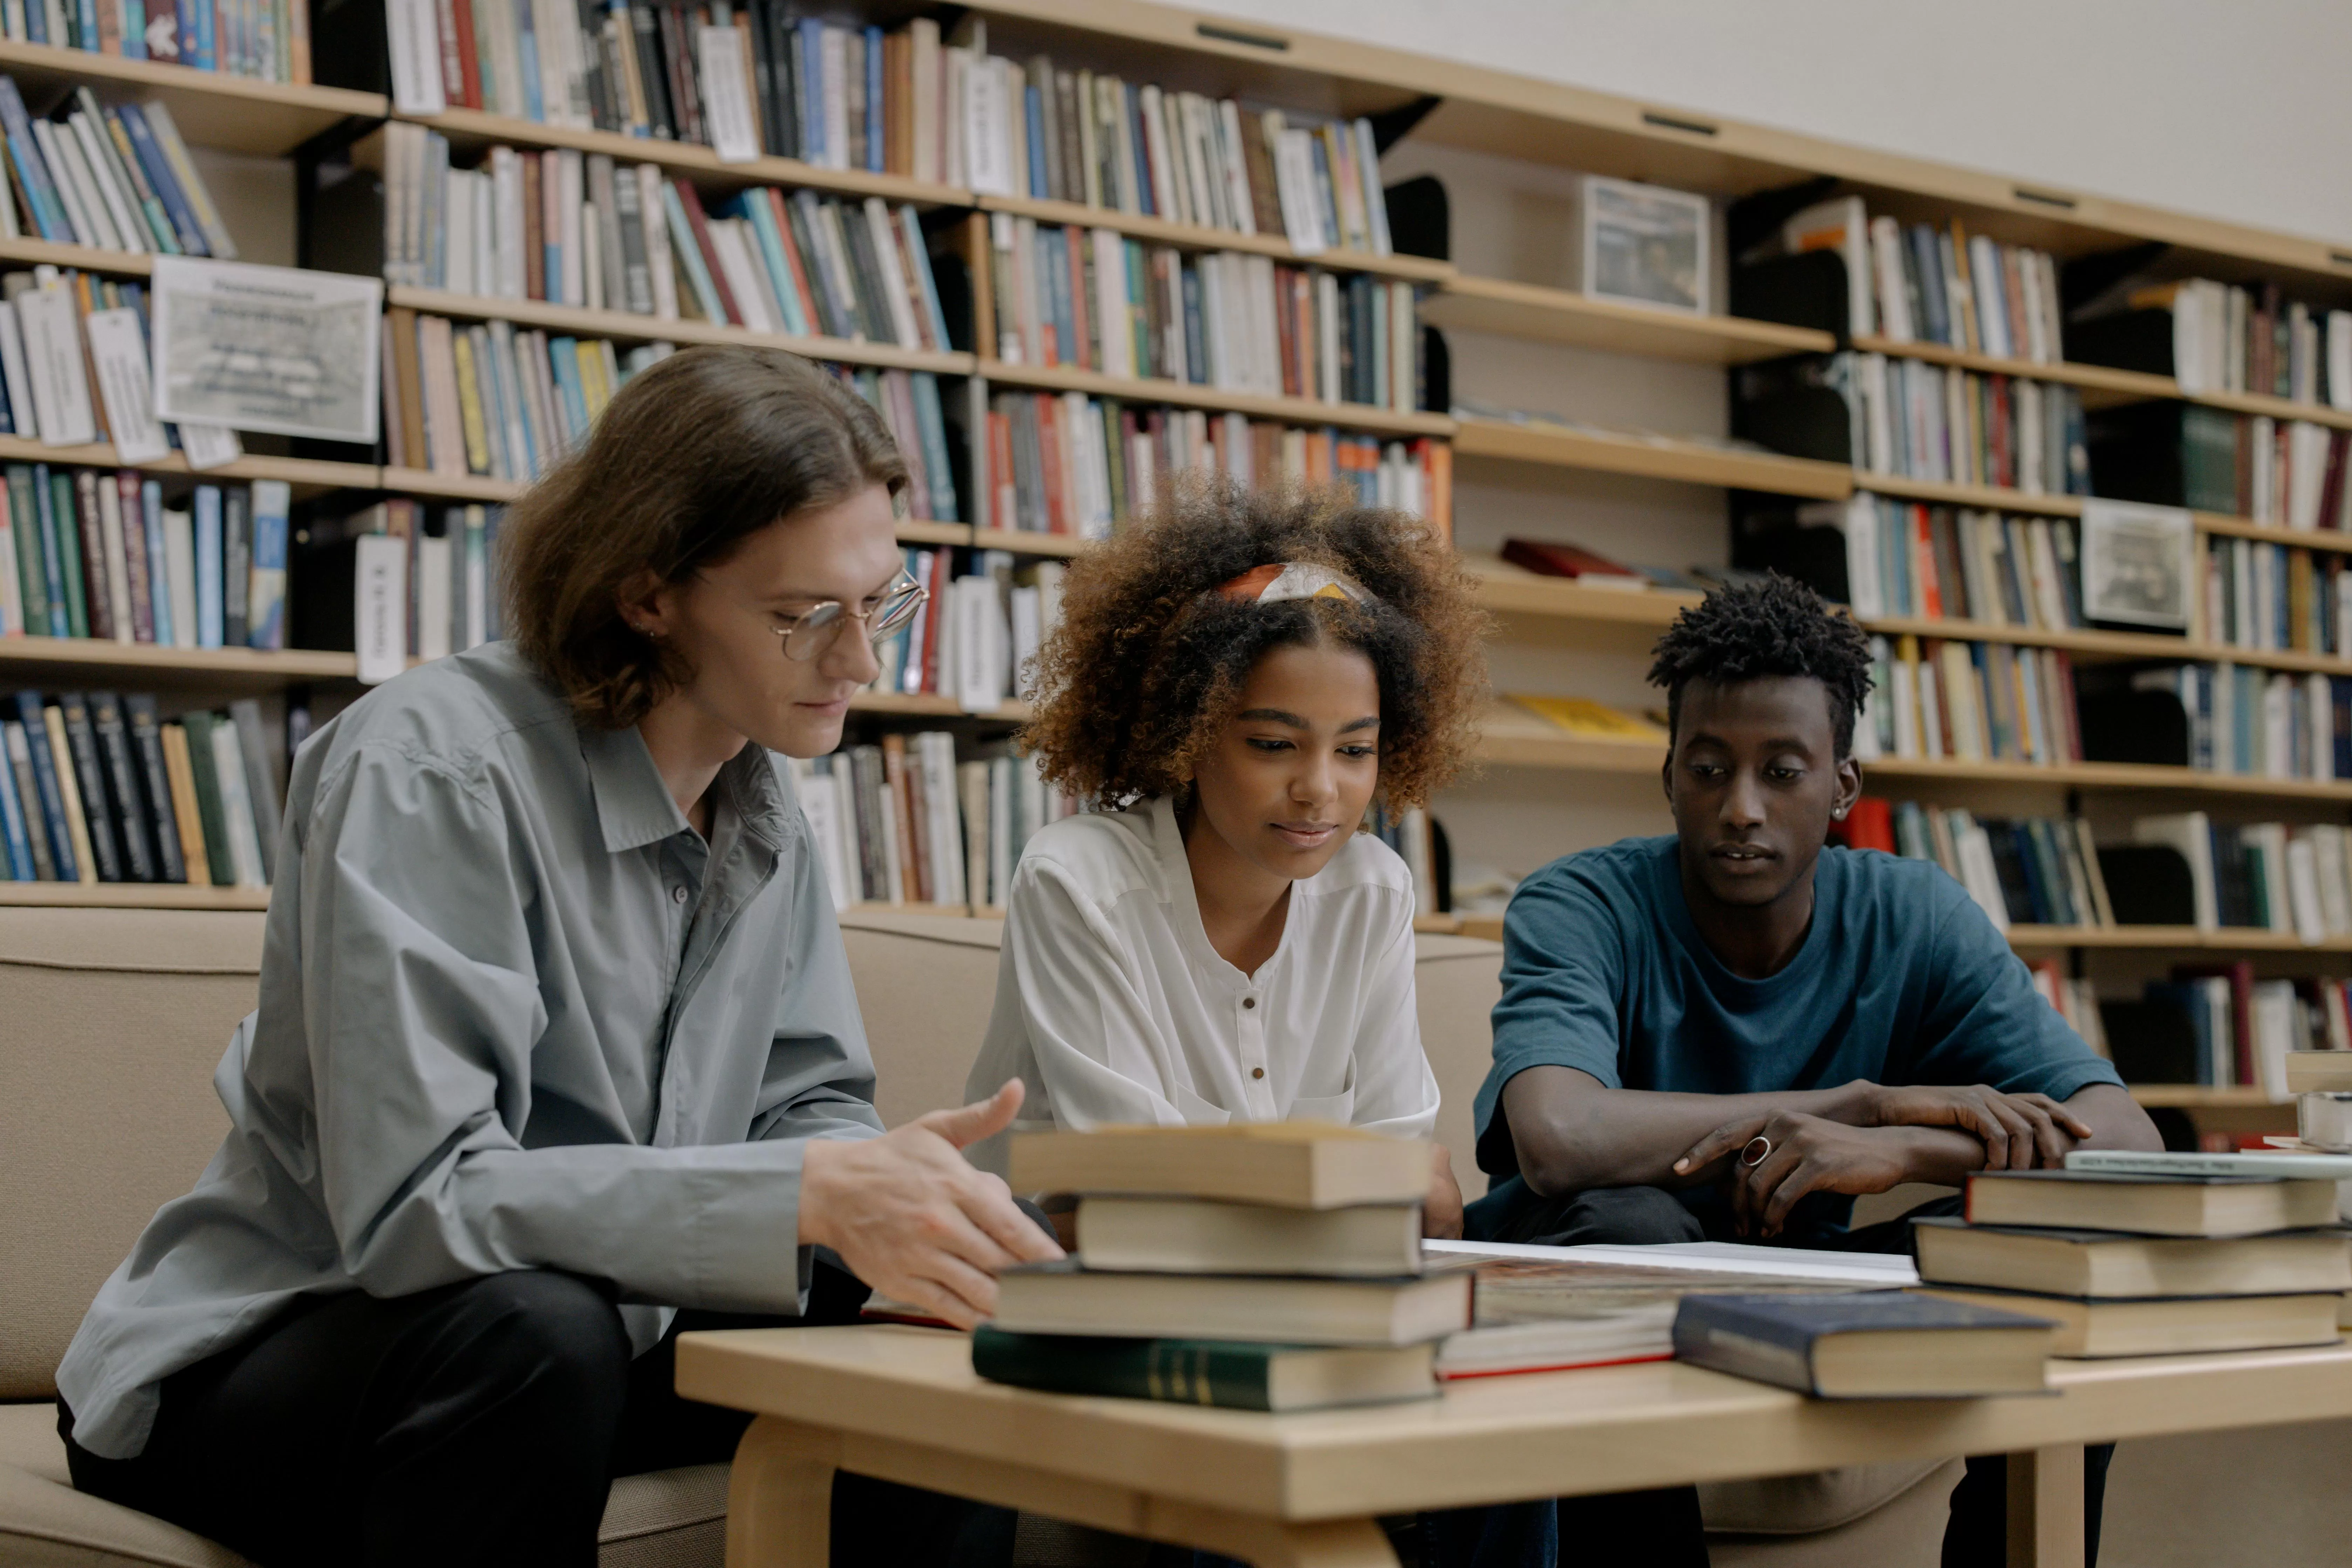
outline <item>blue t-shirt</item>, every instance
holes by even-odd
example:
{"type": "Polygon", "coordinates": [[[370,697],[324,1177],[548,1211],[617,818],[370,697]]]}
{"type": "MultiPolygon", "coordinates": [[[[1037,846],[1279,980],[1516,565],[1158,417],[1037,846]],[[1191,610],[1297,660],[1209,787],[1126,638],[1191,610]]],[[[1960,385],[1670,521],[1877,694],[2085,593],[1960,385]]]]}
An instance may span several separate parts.
{"type": "MultiPolygon", "coordinates": [[[[1518,1172],[1507,1119],[1498,1111],[1504,1084],[1525,1068],[1553,1063],[1580,1069],[1611,1088],[1725,1094],[1830,1089],[1860,1079],[1889,1086],[1986,1084],[2007,1093],[2042,1092],[2062,1101],[2088,1085],[2122,1080],[2034,991],[2026,967],[1958,883],[1931,862],[1827,847],[1816,865],[1814,917],[1799,952],[1780,973],[1758,981],[1737,975],[1713,953],[1691,920],[1680,880],[1675,836],[1623,840],[1554,861],[1522,882],[1506,914],[1502,997],[1494,1012],[1494,1064],[1475,1104],[1479,1164],[1498,1178],[1518,1172]]],[[[1851,1198],[1816,1194],[1801,1205],[1797,1233],[1843,1229],[1851,1198]]],[[[1712,1186],[1680,1194],[1717,1235],[1725,1218],[1712,1186]]]]}

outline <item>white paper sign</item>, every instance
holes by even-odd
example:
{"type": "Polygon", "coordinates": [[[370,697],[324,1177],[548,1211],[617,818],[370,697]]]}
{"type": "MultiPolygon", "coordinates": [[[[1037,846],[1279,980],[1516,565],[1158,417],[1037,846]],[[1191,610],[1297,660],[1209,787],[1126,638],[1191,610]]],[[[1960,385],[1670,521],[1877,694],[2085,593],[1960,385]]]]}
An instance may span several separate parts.
{"type": "Polygon", "coordinates": [[[743,52],[742,33],[732,26],[700,27],[697,39],[701,74],[702,102],[715,153],[721,163],[754,162],[762,155],[749,99],[749,79],[743,52]]]}
{"type": "Polygon", "coordinates": [[[177,427],[183,453],[192,469],[202,471],[221,468],[237,460],[244,455],[241,443],[235,431],[225,427],[203,426],[182,423],[177,427]]]}
{"type": "Polygon", "coordinates": [[[127,307],[94,311],[86,318],[86,329],[118,460],[130,465],[158,461],[169,454],[169,444],[163,427],[152,412],[150,376],[142,327],[137,311],[127,307]]]}
{"type": "Polygon", "coordinates": [[[152,263],[153,413],[168,421],[370,444],[377,439],[383,284],[379,279],[166,256],[152,263]]]}
{"type": "Polygon", "coordinates": [[[407,583],[408,541],[387,534],[367,534],[358,538],[354,580],[354,626],[359,682],[370,685],[394,678],[406,668],[407,583]]]}

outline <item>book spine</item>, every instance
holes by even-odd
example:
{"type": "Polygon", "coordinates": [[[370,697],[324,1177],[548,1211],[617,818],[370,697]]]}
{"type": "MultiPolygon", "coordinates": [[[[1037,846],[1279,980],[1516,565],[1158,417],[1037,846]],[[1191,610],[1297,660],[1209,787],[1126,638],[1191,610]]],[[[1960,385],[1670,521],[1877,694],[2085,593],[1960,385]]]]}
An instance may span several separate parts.
{"type": "Polygon", "coordinates": [[[43,707],[37,692],[22,691],[16,694],[16,702],[26,744],[57,881],[81,881],[81,868],[75,856],[74,836],[70,831],[59,775],[51,751],[43,707]]]}
{"type": "Polygon", "coordinates": [[[236,859],[216,770],[213,730],[218,719],[209,712],[192,712],[184,718],[187,757],[196,812],[202,826],[210,879],[214,886],[228,887],[238,885],[236,859]]]}
{"type": "Polygon", "coordinates": [[[33,853],[27,804],[19,789],[17,773],[12,763],[10,739],[19,731],[16,724],[0,724],[0,851],[4,851],[10,880],[27,882],[42,879],[33,853]]]}
{"type": "Polygon", "coordinates": [[[1271,1409],[1271,1372],[1280,1346],[1174,1340],[1124,1340],[1017,1333],[982,1326],[972,1336],[973,1372],[991,1381],[1047,1392],[1146,1399],[1213,1407],[1265,1411],[1271,1409]]]}
{"type": "Polygon", "coordinates": [[[125,724],[121,700],[112,692],[92,692],[89,699],[90,720],[104,766],[108,793],[130,879],[148,884],[162,879],[152,831],[151,815],[140,786],[140,770],[125,724]]]}
{"type": "Polygon", "coordinates": [[[76,522],[84,576],[87,635],[101,640],[113,640],[115,633],[111,585],[105,574],[106,553],[97,489],[97,475],[90,469],[79,469],[75,472],[76,522]]]}
{"type": "Polygon", "coordinates": [[[1779,1326],[1759,1323],[1746,1314],[1732,1315],[1722,1311],[1704,1297],[1685,1297],[1676,1314],[1673,1333],[1675,1360],[1810,1394],[1818,1393],[1808,1336],[1790,1337],[1776,1331],[1779,1326]]]}
{"type": "Polygon", "coordinates": [[[86,840],[89,845],[98,879],[107,883],[125,880],[123,860],[108,797],[108,787],[86,701],[81,693],[68,692],[61,696],[58,710],[74,779],[74,792],[79,797],[86,840]]]}
{"type": "Polygon", "coordinates": [[[8,764],[21,812],[26,821],[28,856],[34,868],[33,880],[54,881],[60,879],[52,849],[51,820],[39,790],[26,724],[13,721],[0,723],[0,731],[5,731],[8,764]]]}

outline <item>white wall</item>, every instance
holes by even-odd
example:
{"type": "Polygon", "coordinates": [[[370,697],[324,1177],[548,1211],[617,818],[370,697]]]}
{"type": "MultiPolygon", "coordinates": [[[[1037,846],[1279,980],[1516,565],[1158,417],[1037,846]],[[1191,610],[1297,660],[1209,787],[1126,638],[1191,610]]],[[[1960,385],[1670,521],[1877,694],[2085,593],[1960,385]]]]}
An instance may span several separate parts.
{"type": "Polygon", "coordinates": [[[2344,168],[2352,148],[2352,4],[2337,0],[1188,0],[1261,24],[1317,31],[2105,195],[2352,244],[2352,184],[2344,168]]]}

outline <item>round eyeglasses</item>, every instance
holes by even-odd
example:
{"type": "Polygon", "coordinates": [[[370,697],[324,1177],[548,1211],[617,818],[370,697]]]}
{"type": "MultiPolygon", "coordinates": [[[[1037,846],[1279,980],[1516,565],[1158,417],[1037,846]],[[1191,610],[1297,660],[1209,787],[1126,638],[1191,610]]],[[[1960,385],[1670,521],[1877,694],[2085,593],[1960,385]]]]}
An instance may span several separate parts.
{"type": "Polygon", "coordinates": [[[839,601],[824,601],[770,629],[779,635],[784,657],[798,663],[814,660],[833,647],[846,626],[853,622],[861,624],[869,641],[877,644],[907,626],[929,597],[929,590],[903,571],[870,610],[854,611],[839,601]]]}

